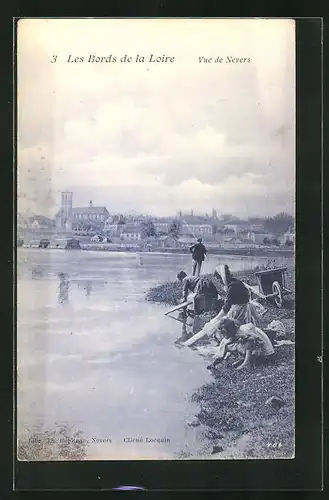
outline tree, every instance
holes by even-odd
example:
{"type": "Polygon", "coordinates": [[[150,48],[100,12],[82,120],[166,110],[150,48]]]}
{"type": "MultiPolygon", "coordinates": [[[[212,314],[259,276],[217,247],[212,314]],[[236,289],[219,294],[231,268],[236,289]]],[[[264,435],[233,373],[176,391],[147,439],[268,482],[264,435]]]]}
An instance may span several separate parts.
{"type": "Polygon", "coordinates": [[[269,245],[271,243],[269,238],[265,237],[263,240],[263,244],[265,245],[269,245]]]}
{"type": "Polygon", "coordinates": [[[178,238],[181,233],[182,225],[181,221],[178,219],[174,219],[171,223],[168,229],[168,234],[173,237],[176,238],[178,238]]]}
{"type": "Polygon", "coordinates": [[[149,219],[145,220],[141,223],[141,233],[143,238],[154,236],[156,236],[156,230],[153,221],[149,219]]]}

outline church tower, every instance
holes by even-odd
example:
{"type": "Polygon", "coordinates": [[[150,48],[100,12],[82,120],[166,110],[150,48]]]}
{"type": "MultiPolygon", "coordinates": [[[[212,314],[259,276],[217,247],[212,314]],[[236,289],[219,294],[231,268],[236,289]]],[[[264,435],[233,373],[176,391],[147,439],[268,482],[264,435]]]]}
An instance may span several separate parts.
{"type": "Polygon", "coordinates": [[[61,193],[61,209],[62,227],[66,227],[67,223],[71,218],[72,214],[73,193],[71,192],[66,191],[61,193]]]}

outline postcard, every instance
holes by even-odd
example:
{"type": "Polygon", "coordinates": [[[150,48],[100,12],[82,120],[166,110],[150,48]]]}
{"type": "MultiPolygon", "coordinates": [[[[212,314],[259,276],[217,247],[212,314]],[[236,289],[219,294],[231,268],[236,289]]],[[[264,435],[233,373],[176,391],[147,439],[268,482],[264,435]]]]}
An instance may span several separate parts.
{"type": "Polygon", "coordinates": [[[25,18],[17,23],[17,457],[21,461],[294,459],[295,450],[295,295],[294,291],[295,203],[295,21],[287,19],[108,19],[25,18]]]}

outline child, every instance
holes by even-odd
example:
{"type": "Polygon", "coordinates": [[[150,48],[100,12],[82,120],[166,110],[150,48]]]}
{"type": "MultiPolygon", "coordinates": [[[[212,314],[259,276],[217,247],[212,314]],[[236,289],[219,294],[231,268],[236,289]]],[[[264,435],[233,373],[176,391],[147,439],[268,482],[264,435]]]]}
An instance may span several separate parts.
{"type": "Polygon", "coordinates": [[[257,359],[270,359],[274,353],[274,349],[268,337],[262,330],[251,323],[239,326],[237,322],[229,318],[222,318],[217,326],[218,334],[223,337],[218,350],[218,353],[213,363],[206,368],[210,369],[215,368],[222,360],[227,358],[233,352],[237,354],[241,358],[232,365],[240,370],[248,366],[253,361],[257,359]]]}

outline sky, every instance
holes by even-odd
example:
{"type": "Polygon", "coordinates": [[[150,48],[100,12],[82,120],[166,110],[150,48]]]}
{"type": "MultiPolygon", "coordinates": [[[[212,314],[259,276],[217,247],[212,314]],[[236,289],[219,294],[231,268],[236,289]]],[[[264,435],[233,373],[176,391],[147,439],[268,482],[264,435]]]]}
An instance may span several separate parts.
{"type": "Polygon", "coordinates": [[[211,213],[212,209],[244,217],[257,215],[270,216],[282,211],[293,213],[295,186],[295,29],[293,20],[254,19],[198,20],[177,19],[114,20],[90,19],[23,19],[18,22],[17,61],[17,100],[18,116],[17,139],[18,187],[18,211],[24,213],[55,214],[59,207],[61,191],[73,191],[73,206],[86,206],[91,199],[94,205],[107,207],[110,213],[133,211],[161,216],[176,214],[177,210],[211,213]],[[149,62],[150,55],[175,57],[174,62],[149,62]],[[90,55],[101,57],[117,57],[116,62],[88,62],[90,55]],[[227,56],[235,58],[250,58],[250,63],[225,63],[227,56]],[[198,62],[200,57],[213,58],[211,63],[198,62]],[[136,62],[137,53],[145,58],[145,62],[136,62]],[[132,58],[131,62],[120,62],[125,55],[132,58]],[[222,63],[213,62],[218,57],[224,58],[222,63]],[[75,58],[80,58],[80,62],[69,62],[75,58]]]}

